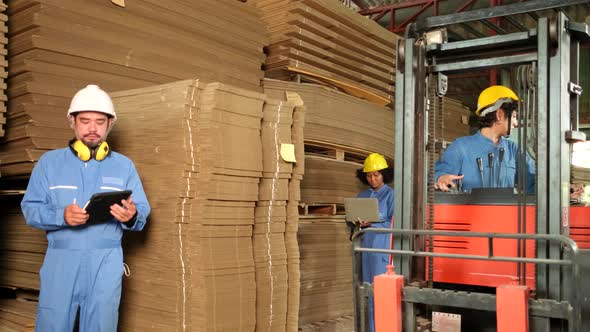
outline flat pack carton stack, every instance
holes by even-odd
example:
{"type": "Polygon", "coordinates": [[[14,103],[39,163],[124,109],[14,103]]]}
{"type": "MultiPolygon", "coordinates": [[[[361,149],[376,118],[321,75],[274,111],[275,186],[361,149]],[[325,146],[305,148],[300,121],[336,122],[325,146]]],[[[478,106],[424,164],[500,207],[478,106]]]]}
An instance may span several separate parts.
{"type": "Polygon", "coordinates": [[[263,156],[263,177],[260,182],[259,193],[259,199],[256,205],[256,215],[253,240],[256,269],[257,296],[256,309],[257,316],[256,323],[256,331],[284,331],[286,326],[288,285],[287,254],[285,243],[285,229],[287,214],[286,206],[289,195],[289,180],[292,175],[292,161],[285,160],[281,154],[281,150],[292,144],[291,137],[291,127],[293,123],[293,116],[294,104],[290,102],[268,99],[264,103],[263,119],[261,132],[263,156]]]}
{"type": "Polygon", "coordinates": [[[304,131],[306,145],[328,145],[341,148],[345,150],[357,150],[361,153],[376,152],[383,154],[388,158],[393,159],[394,149],[394,113],[390,108],[378,105],[349,95],[321,85],[289,82],[269,79],[263,79],[264,93],[271,98],[280,98],[287,91],[295,92],[300,96],[306,106],[305,126],[304,131]]]}
{"type": "MultiPolygon", "coordinates": [[[[344,198],[356,196],[359,192],[366,189],[356,177],[356,170],[362,167],[362,160],[371,152],[378,152],[393,160],[394,146],[394,114],[391,109],[317,84],[297,83],[266,79],[263,82],[265,94],[269,97],[280,98],[288,91],[297,93],[301,98],[306,108],[304,133],[305,141],[305,176],[300,184],[301,195],[300,205],[341,205],[344,198]],[[320,148],[331,149],[336,153],[319,154],[320,148]],[[351,153],[356,157],[353,161],[346,157],[351,153]]],[[[352,314],[352,295],[351,290],[352,274],[349,232],[342,215],[334,215],[337,210],[327,215],[318,215],[306,208],[300,217],[299,228],[297,235],[300,252],[300,301],[299,322],[300,326],[334,319],[352,314]]]]}
{"type": "Polygon", "coordinates": [[[337,160],[330,158],[309,155],[305,158],[307,167],[305,180],[301,184],[302,201],[309,203],[336,203],[343,204],[346,197],[354,197],[361,191],[366,189],[364,185],[356,178],[356,173],[357,169],[362,168],[361,164],[353,162],[337,160]]]}
{"type": "Polygon", "coordinates": [[[590,167],[573,166],[572,165],[571,170],[572,183],[580,183],[586,185],[590,185],[590,167]]]}
{"type": "Polygon", "coordinates": [[[108,92],[145,87],[196,77],[208,82],[220,82],[255,91],[261,91],[259,82],[263,75],[261,67],[264,60],[263,47],[267,42],[267,31],[256,9],[250,4],[232,0],[168,1],[146,0],[125,2],[125,7],[118,6],[111,1],[69,0],[10,1],[7,12],[9,19],[9,79],[6,140],[0,147],[1,170],[4,177],[29,175],[35,162],[44,151],[65,146],[72,134],[65,117],[71,99],[75,92],[88,84],[97,84],[108,92]]]}
{"type": "Polygon", "coordinates": [[[8,75],[8,63],[6,58],[7,54],[7,46],[8,40],[6,36],[7,30],[7,21],[8,17],[5,13],[7,7],[4,1],[0,1],[0,138],[4,136],[5,132],[6,116],[6,100],[7,102],[6,90],[7,86],[5,81],[8,75]]]}
{"type": "Polygon", "coordinates": [[[306,108],[303,101],[298,94],[291,92],[286,92],[286,99],[294,102],[295,106],[293,114],[293,124],[291,128],[291,138],[295,151],[295,162],[291,179],[289,181],[289,195],[287,203],[287,219],[285,237],[287,256],[288,284],[288,304],[286,332],[298,332],[299,324],[300,292],[300,249],[297,236],[299,220],[298,207],[301,200],[301,192],[300,187],[304,176],[305,170],[304,137],[305,116],[306,108]]]}
{"type": "Polygon", "coordinates": [[[195,79],[152,87],[114,93],[113,97],[120,119],[112,134],[114,148],[130,157],[136,164],[152,207],[147,229],[143,233],[125,234],[125,258],[132,275],[125,279],[121,310],[120,329],[126,331],[208,331],[215,330],[238,331],[253,331],[256,324],[256,274],[253,253],[253,229],[258,188],[263,169],[260,133],[264,98],[262,94],[218,83],[205,84],[195,79]]]}
{"type": "Polygon", "coordinates": [[[302,74],[309,78],[338,87],[353,95],[385,105],[391,101],[394,95],[395,57],[396,44],[400,37],[382,27],[372,20],[360,15],[337,0],[288,0],[284,1],[264,0],[253,0],[254,4],[261,10],[264,19],[267,23],[271,38],[266,64],[265,77],[288,80],[295,74],[302,74]]]}
{"type": "MultiPolygon", "coordinates": [[[[299,217],[298,208],[301,196],[300,185],[303,178],[305,167],[304,144],[305,106],[299,94],[286,90],[283,94],[276,94],[276,99],[267,99],[264,110],[264,118],[261,131],[263,148],[264,173],[260,189],[260,198],[257,209],[257,221],[255,225],[255,259],[259,265],[257,250],[258,243],[264,244],[262,253],[266,248],[265,262],[261,265],[267,269],[257,268],[257,290],[263,301],[270,291],[277,293],[275,282],[270,290],[260,281],[265,282],[265,274],[271,276],[273,271],[277,272],[282,271],[282,251],[272,251],[271,247],[264,248],[268,243],[272,244],[274,228],[279,235],[273,238],[282,245],[280,234],[283,237],[286,259],[287,280],[286,313],[286,326],[273,325],[266,317],[270,311],[276,312],[276,307],[281,308],[285,303],[279,297],[273,304],[273,308],[268,309],[268,301],[259,302],[258,313],[257,330],[298,331],[299,325],[300,281],[300,257],[297,236],[299,217]],[[258,278],[258,271],[264,271],[262,277],[258,278]],[[266,306],[260,309],[260,304],[266,306]],[[272,189],[265,188],[270,185],[272,189]]],[[[283,282],[283,279],[276,278],[276,282],[283,282]]]]}
{"type": "Polygon", "coordinates": [[[30,332],[34,331],[37,303],[19,299],[0,299],[0,331],[7,332],[30,332]]]}
{"type": "Polygon", "coordinates": [[[42,264],[47,246],[47,242],[45,232],[34,228],[27,225],[20,209],[20,202],[23,196],[17,195],[12,196],[0,196],[0,209],[3,213],[0,217],[0,272],[0,287],[5,287],[13,289],[39,290],[39,270],[42,264]]]}
{"type": "MultiPolygon", "coordinates": [[[[442,107],[445,112],[441,115],[437,115],[435,133],[437,138],[446,142],[451,142],[457,138],[469,135],[470,129],[469,120],[471,113],[468,107],[464,105],[458,100],[447,97],[442,97],[442,107]]],[[[441,99],[435,98],[435,110],[441,101],[441,99]]]]}
{"type": "Polygon", "coordinates": [[[338,215],[310,215],[300,216],[299,231],[299,243],[301,250],[301,292],[300,315],[300,325],[323,321],[353,314],[352,295],[352,260],[351,247],[349,239],[349,231],[344,220],[344,216],[338,215]]]}

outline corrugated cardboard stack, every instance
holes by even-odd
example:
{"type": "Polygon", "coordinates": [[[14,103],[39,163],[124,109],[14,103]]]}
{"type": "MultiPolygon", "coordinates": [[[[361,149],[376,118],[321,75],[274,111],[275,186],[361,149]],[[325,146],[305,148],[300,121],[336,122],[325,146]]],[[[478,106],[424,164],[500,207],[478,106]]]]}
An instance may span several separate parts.
{"type": "Polygon", "coordinates": [[[343,203],[344,198],[349,197],[354,197],[361,191],[366,189],[362,183],[356,179],[356,170],[363,166],[354,162],[342,161],[323,157],[311,156],[306,156],[306,163],[307,167],[305,180],[301,183],[302,199],[303,202],[312,203],[343,203]]]}
{"type": "Polygon", "coordinates": [[[271,33],[271,43],[268,49],[265,77],[288,80],[293,74],[303,74],[314,79],[339,87],[351,94],[385,105],[394,98],[394,67],[396,42],[400,37],[390,32],[371,20],[361,16],[337,0],[289,0],[285,1],[263,0],[254,0],[255,5],[260,8],[271,33]]]}
{"type": "MultiPolygon", "coordinates": [[[[320,215],[314,213],[300,216],[298,237],[301,250],[301,286],[300,325],[326,321],[353,314],[352,300],[352,260],[348,229],[345,223],[343,215],[320,215]]],[[[356,177],[356,170],[362,167],[363,164],[314,156],[306,156],[306,175],[301,184],[301,202],[306,203],[342,203],[345,197],[354,197],[361,191],[366,189],[356,177]]]]}
{"type": "Polygon", "coordinates": [[[264,110],[264,119],[262,125],[262,132],[264,173],[260,189],[260,200],[257,204],[257,216],[254,231],[255,259],[257,263],[257,274],[258,308],[257,330],[297,331],[299,327],[300,277],[300,257],[297,236],[299,218],[298,209],[300,198],[300,184],[304,174],[305,166],[303,129],[305,124],[305,107],[299,95],[293,92],[285,92],[281,95],[277,94],[277,99],[267,99],[264,110]],[[286,264],[287,279],[286,280],[287,292],[285,300],[278,292],[282,292],[285,282],[280,276],[283,271],[283,264],[286,264]],[[279,251],[272,251],[272,243],[278,243],[279,251]],[[284,316],[286,320],[286,325],[279,325],[284,316]],[[275,274],[279,274],[271,282],[267,280],[275,274]],[[286,262],[283,257],[283,245],[285,249],[286,262]],[[286,313],[281,309],[286,305],[286,313]]]}
{"type": "MultiPolygon", "coordinates": [[[[304,127],[306,149],[305,162],[305,177],[301,184],[301,204],[313,203],[334,205],[342,203],[345,197],[353,197],[366,188],[356,179],[356,169],[363,167],[360,163],[369,152],[379,152],[392,160],[394,148],[394,115],[391,109],[315,84],[304,84],[265,79],[263,83],[266,95],[273,98],[280,98],[288,91],[298,93],[306,107],[305,129],[304,127]],[[312,148],[325,147],[339,150],[345,156],[341,159],[337,159],[335,153],[331,157],[319,155],[312,148]],[[346,155],[351,151],[357,156],[356,161],[346,161],[346,155]]],[[[301,253],[301,290],[299,320],[300,325],[333,319],[352,314],[351,288],[352,276],[349,231],[341,215],[309,215],[300,216],[298,239],[301,253]]]]}
{"type": "Polygon", "coordinates": [[[256,215],[253,240],[256,269],[257,297],[256,308],[257,317],[256,324],[256,331],[282,331],[286,328],[288,283],[287,258],[285,235],[285,228],[287,215],[286,202],[289,197],[289,180],[292,175],[292,163],[285,160],[285,156],[281,156],[281,150],[292,144],[291,135],[291,128],[293,121],[294,103],[267,99],[264,106],[264,112],[261,131],[263,156],[263,177],[260,182],[259,193],[259,200],[256,207],[256,215]]]}
{"type": "Polygon", "coordinates": [[[352,314],[353,310],[352,301],[352,257],[349,236],[349,231],[344,220],[344,216],[317,216],[300,216],[299,233],[299,242],[301,249],[301,288],[300,325],[327,320],[352,314]]]}
{"type": "Polygon", "coordinates": [[[394,115],[391,109],[316,84],[305,84],[281,81],[264,78],[263,83],[265,94],[272,98],[280,98],[287,91],[296,92],[302,99],[306,107],[306,116],[304,132],[306,145],[317,143],[343,147],[341,149],[356,150],[367,152],[378,152],[393,160],[394,132],[394,115]]]}
{"type": "Polygon", "coordinates": [[[0,138],[4,137],[5,131],[4,127],[6,122],[6,106],[5,104],[7,100],[6,91],[7,86],[5,81],[8,75],[8,63],[6,59],[7,53],[7,48],[8,40],[6,34],[8,31],[6,22],[8,18],[4,13],[7,7],[4,1],[0,1],[0,138]]]}
{"type": "Polygon", "coordinates": [[[590,168],[587,167],[573,166],[572,165],[571,170],[572,183],[580,183],[586,185],[590,185],[590,168]]]}
{"type": "Polygon", "coordinates": [[[34,327],[37,303],[16,299],[0,299],[0,331],[7,332],[25,332],[34,331],[34,327]]]}
{"type": "Polygon", "coordinates": [[[212,0],[190,1],[172,0],[164,2],[154,0],[128,1],[124,8],[107,1],[77,0],[42,0],[36,1],[16,0],[11,2],[8,9],[10,36],[9,104],[7,116],[6,143],[0,146],[1,169],[4,176],[28,175],[40,155],[47,150],[63,147],[73,135],[64,116],[71,98],[76,91],[88,84],[98,84],[109,92],[143,87],[195,77],[211,82],[218,81],[260,92],[259,82],[263,75],[261,68],[264,58],[262,49],[268,40],[266,28],[252,5],[233,0],[212,0]]]}
{"type": "Polygon", "coordinates": [[[291,138],[295,151],[295,162],[291,179],[289,181],[289,197],[287,203],[287,218],[285,236],[285,240],[287,255],[288,285],[288,303],[286,332],[298,332],[299,324],[300,294],[300,279],[301,275],[300,262],[300,250],[298,242],[298,227],[299,221],[298,208],[301,197],[300,187],[305,171],[304,138],[305,114],[306,108],[299,95],[292,92],[286,92],[286,99],[295,102],[295,106],[293,114],[293,124],[291,130],[291,138]]]}
{"type": "Polygon", "coordinates": [[[3,213],[0,219],[0,272],[0,286],[7,287],[13,289],[26,289],[39,290],[39,270],[42,264],[47,245],[45,232],[33,228],[27,225],[20,209],[20,203],[22,196],[15,196],[0,196],[0,209],[3,213]]]}
{"type": "MultiPolygon", "coordinates": [[[[438,123],[436,129],[437,131],[436,136],[440,139],[447,142],[452,142],[454,139],[468,135],[470,130],[469,120],[471,113],[468,107],[464,106],[460,101],[447,97],[443,97],[443,105],[444,113],[441,119],[437,119],[438,123]]],[[[435,107],[437,107],[439,100],[435,98],[435,107]]]]}
{"type": "Polygon", "coordinates": [[[120,119],[112,134],[114,148],[130,157],[136,164],[152,207],[152,212],[147,229],[141,234],[128,234],[125,245],[126,261],[131,269],[131,277],[125,279],[120,321],[122,330],[133,331],[212,330],[253,331],[256,323],[256,290],[252,238],[259,179],[262,175],[262,148],[260,138],[260,126],[264,98],[261,94],[216,83],[207,85],[197,81],[190,80],[160,86],[114,93],[113,97],[120,119]]]}

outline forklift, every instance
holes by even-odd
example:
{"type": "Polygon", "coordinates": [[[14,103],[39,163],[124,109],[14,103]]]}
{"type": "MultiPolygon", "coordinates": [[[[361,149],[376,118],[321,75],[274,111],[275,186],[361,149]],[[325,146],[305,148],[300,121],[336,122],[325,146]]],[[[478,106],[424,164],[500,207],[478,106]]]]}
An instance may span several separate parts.
{"type": "Polygon", "coordinates": [[[585,3],[589,1],[536,0],[449,15],[430,17],[409,25],[397,46],[395,108],[395,205],[392,229],[362,229],[353,238],[353,283],[355,331],[368,331],[367,300],[375,297],[375,327],[377,332],[394,331],[590,331],[590,217],[590,206],[574,206],[570,204],[570,189],[572,144],[587,140],[578,127],[579,97],[583,90],[579,83],[579,45],[590,41],[589,25],[570,20],[560,7],[585,3]],[[441,125],[445,110],[444,99],[454,75],[489,69],[505,70],[514,74],[516,85],[512,87],[520,98],[518,112],[519,174],[523,174],[527,152],[536,162],[535,193],[526,192],[525,176],[519,177],[515,188],[494,188],[491,177],[487,185],[469,191],[439,192],[434,190],[434,164],[445,143],[441,138],[441,125]],[[453,25],[504,17],[512,18],[515,14],[527,14],[536,19],[535,28],[522,27],[521,31],[452,42],[448,41],[446,28],[453,25]],[[385,275],[376,276],[373,283],[361,282],[362,252],[391,254],[394,262],[385,275]],[[391,249],[362,248],[360,239],[363,233],[392,233],[391,249]],[[556,10],[552,17],[539,17],[537,12],[549,9],[556,10]]]}

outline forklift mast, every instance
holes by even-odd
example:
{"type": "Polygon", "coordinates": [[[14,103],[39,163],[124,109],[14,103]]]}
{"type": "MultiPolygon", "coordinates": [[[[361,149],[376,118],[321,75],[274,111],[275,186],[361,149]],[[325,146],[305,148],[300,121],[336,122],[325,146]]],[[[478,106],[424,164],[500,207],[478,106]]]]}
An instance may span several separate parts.
{"type": "MultiPolygon", "coordinates": [[[[585,140],[585,135],[578,131],[578,98],[582,90],[579,84],[579,43],[590,41],[589,29],[586,24],[571,21],[564,12],[558,11],[551,17],[537,17],[536,11],[584,3],[588,1],[535,0],[486,9],[428,18],[408,26],[404,38],[397,44],[395,107],[395,180],[394,225],[392,230],[366,229],[360,232],[389,232],[393,234],[393,248],[389,250],[361,248],[358,235],[353,243],[353,273],[356,331],[364,331],[367,323],[363,314],[367,294],[373,292],[372,284],[361,283],[358,277],[361,252],[386,252],[394,255],[395,272],[404,278],[402,302],[404,331],[416,331],[416,314],[434,306],[447,306],[495,311],[496,299],[494,294],[471,292],[450,292],[436,288],[433,276],[433,260],[444,258],[513,262],[518,266],[517,283],[528,286],[527,275],[531,276],[534,292],[529,301],[529,321],[532,331],[590,331],[589,287],[582,287],[582,279],[590,277],[590,250],[582,249],[570,237],[570,163],[573,143],[585,140]],[[519,146],[520,174],[524,174],[526,153],[534,157],[536,164],[535,193],[527,193],[523,177],[518,178],[515,195],[511,195],[515,203],[518,225],[512,234],[501,232],[465,232],[443,231],[434,228],[437,205],[442,195],[434,192],[434,162],[441,144],[438,122],[444,111],[444,96],[453,82],[450,75],[480,71],[486,69],[511,69],[519,78],[519,86],[514,88],[519,96],[519,146]],[[536,18],[536,27],[518,32],[447,43],[445,28],[457,24],[527,13],[536,18]],[[442,253],[433,252],[433,243],[436,236],[460,236],[464,238],[485,238],[488,244],[487,255],[442,253]],[[494,254],[499,242],[493,239],[511,239],[518,243],[518,255],[511,257],[494,254]],[[526,253],[530,242],[535,248],[526,253]]],[[[582,212],[590,231],[589,208],[585,208],[582,212]]]]}

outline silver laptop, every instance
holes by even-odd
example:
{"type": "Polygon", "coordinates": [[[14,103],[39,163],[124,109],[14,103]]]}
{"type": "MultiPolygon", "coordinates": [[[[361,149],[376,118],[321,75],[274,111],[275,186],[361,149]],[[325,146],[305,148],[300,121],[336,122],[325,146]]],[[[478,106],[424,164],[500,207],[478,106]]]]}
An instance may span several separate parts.
{"type": "Polygon", "coordinates": [[[379,215],[378,200],[375,198],[345,198],[344,201],[346,216],[346,221],[354,222],[358,222],[359,219],[363,221],[376,222],[381,222],[379,215]]]}

